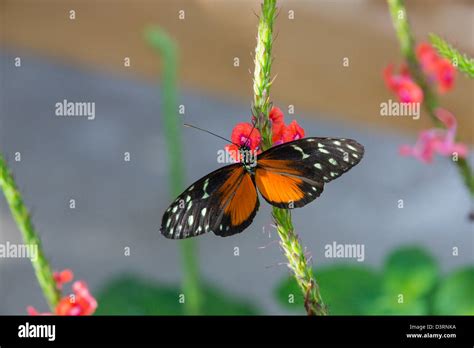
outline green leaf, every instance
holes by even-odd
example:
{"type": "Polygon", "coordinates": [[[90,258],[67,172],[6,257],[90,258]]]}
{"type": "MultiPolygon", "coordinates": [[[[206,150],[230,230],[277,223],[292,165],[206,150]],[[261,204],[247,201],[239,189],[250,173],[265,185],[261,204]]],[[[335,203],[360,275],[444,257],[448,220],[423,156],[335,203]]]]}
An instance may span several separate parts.
{"type": "Polygon", "coordinates": [[[392,294],[390,295],[385,293],[381,296],[375,299],[373,303],[369,305],[368,312],[373,315],[425,315],[429,314],[429,308],[427,299],[421,299],[419,298],[406,300],[404,296],[402,302],[397,294],[392,294]]]}
{"type": "Polygon", "coordinates": [[[434,296],[434,313],[438,315],[474,315],[474,267],[466,267],[451,274],[441,283],[434,296]]]}
{"type": "Polygon", "coordinates": [[[438,280],[438,269],[435,261],[427,252],[420,248],[416,247],[403,247],[393,252],[388,258],[384,267],[384,290],[389,296],[402,294],[404,298],[404,303],[414,303],[417,299],[427,295],[432,291],[438,280]]]}
{"type": "MultiPolygon", "coordinates": [[[[329,308],[330,315],[354,315],[369,314],[368,309],[372,307],[373,300],[381,294],[381,280],[379,275],[372,270],[364,266],[344,265],[337,265],[320,269],[315,271],[317,283],[319,284],[322,297],[325,303],[329,308]]],[[[287,278],[276,288],[276,295],[279,302],[287,308],[302,311],[304,300],[300,290],[293,278],[287,278]]]]}
{"type": "MultiPolygon", "coordinates": [[[[96,314],[101,315],[183,315],[185,310],[184,305],[179,302],[179,297],[182,291],[179,287],[154,283],[148,280],[142,279],[132,275],[121,276],[107,284],[97,297],[99,306],[96,314]]],[[[233,298],[206,284],[202,284],[203,288],[202,299],[203,300],[201,313],[205,315],[254,315],[259,313],[254,306],[240,299],[233,298]]]]}

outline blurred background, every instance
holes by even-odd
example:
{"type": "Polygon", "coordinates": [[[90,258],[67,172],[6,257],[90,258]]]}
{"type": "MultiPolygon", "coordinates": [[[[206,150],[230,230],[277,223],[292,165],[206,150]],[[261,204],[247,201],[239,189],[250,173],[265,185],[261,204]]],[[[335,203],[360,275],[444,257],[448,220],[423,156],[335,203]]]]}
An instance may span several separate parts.
{"type": "MultiPolygon", "coordinates": [[[[192,123],[227,137],[236,123],[250,120],[253,61],[259,9],[259,1],[60,1],[0,0],[1,79],[0,150],[7,158],[54,269],[72,268],[77,278],[86,280],[99,301],[99,314],[180,314],[185,305],[178,301],[183,273],[180,241],[167,240],[158,233],[162,214],[171,201],[163,123],[162,58],[145,39],[145,29],[156,25],[169,35],[178,46],[178,104],[185,106],[182,122],[192,123]],[[55,117],[55,104],[64,100],[96,103],[96,119],[55,117]],[[70,199],[76,200],[75,209],[70,209],[70,199]],[[130,153],[130,161],[124,161],[125,152],[130,153]],[[20,151],[21,161],[13,160],[20,151]]],[[[309,253],[330,308],[337,314],[414,313],[454,314],[473,311],[473,228],[467,217],[473,205],[455,167],[445,158],[438,157],[431,166],[397,155],[400,144],[414,144],[418,132],[433,125],[423,110],[420,119],[380,117],[380,103],[395,98],[385,87],[381,72],[390,62],[400,66],[402,59],[385,1],[317,1],[280,1],[275,30],[272,101],[285,112],[287,120],[296,119],[309,136],[354,137],[367,148],[365,158],[356,168],[326,187],[324,194],[314,203],[293,213],[296,230],[309,253]],[[365,260],[325,258],[324,246],[333,242],[364,244],[365,260]],[[399,306],[395,294],[410,294],[407,306],[399,306]],[[445,298],[461,298],[455,305],[445,298]],[[350,66],[342,65],[347,56],[350,66]],[[367,287],[350,288],[360,283],[367,287]]],[[[303,314],[300,298],[289,304],[288,294],[300,295],[290,281],[267,204],[263,204],[254,222],[244,233],[226,239],[207,234],[195,240],[202,314],[303,314]]],[[[417,42],[428,41],[428,33],[437,33],[470,56],[474,55],[473,27],[474,7],[471,1],[445,1],[407,0],[408,14],[417,42]]],[[[47,310],[29,260],[0,258],[0,314],[24,314],[27,304],[47,310]]],[[[216,152],[224,147],[223,141],[189,129],[182,129],[186,186],[219,166],[216,152]]],[[[454,90],[440,98],[441,105],[457,116],[459,140],[473,144],[473,82],[458,73],[454,90]]],[[[21,243],[21,238],[3,198],[0,202],[0,242],[21,243]]]]}

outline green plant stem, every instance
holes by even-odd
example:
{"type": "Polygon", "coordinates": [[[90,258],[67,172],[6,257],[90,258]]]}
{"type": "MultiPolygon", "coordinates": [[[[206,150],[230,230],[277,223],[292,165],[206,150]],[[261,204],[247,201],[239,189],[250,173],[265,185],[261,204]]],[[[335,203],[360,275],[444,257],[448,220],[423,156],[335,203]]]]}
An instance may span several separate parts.
{"type": "Polygon", "coordinates": [[[470,78],[474,78],[474,59],[468,57],[464,54],[462,54],[448,43],[440,37],[434,34],[430,34],[430,40],[432,44],[437,50],[440,55],[445,58],[451,61],[451,62],[457,69],[465,74],[470,78]]]}
{"type": "Polygon", "coordinates": [[[0,153],[0,187],[2,190],[16,224],[21,232],[25,245],[35,246],[37,249],[37,256],[35,260],[31,259],[32,264],[39,284],[51,310],[54,314],[56,306],[60,299],[60,295],[55,282],[51,268],[42,248],[40,239],[32,223],[30,214],[23,201],[21,194],[18,189],[6,162],[0,153]]]}
{"type": "MultiPolygon", "coordinates": [[[[410,74],[423,91],[424,95],[424,106],[436,127],[444,128],[444,124],[436,117],[436,110],[439,105],[437,96],[428,83],[416,58],[414,46],[414,40],[411,31],[405,7],[403,0],[387,0],[393,23],[400,45],[402,53],[407,62],[410,74]]],[[[460,174],[472,198],[474,195],[474,176],[469,164],[465,159],[459,157],[458,161],[452,161],[457,165],[459,174],[460,174]]]]}
{"type": "MultiPolygon", "coordinates": [[[[264,0],[261,8],[262,12],[259,20],[257,42],[255,53],[255,59],[254,82],[253,88],[254,92],[253,113],[256,118],[257,126],[262,136],[263,150],[269,149],[272,145],[272,132],[269,117],[269,113],[271,108],[270,95],[270,88],[272,83],[271,74],[271,68],[272,60],[271,56],[273,39],[273,27],[276,11],[276,0],[264,0]]],[[[280,240],[280,244],[288,261],[288,265],[304,295],[305,299],[305,308],[308,315],[328,315],[327,310],[322,300],[318,287],[308,263],[298,237],[294,230],[291,218],[291,213],[289,210],[276,208],[274,206],[272,213],[276,225],[280,240]]]]}
{"type": "MultiPolygon", "coordinates": [[[[177,110],[178,105],[177,100],[177,75],[178,51],[175,42],[165,33],[161,30],[156,28],[151,28],[146,32],[148,41],[159,53],[162,58],[162,69],[161,86],[163,125],[163,132],[165,136],[168,151],[169,175],[172,199],[180,194],[184,187],[184,167],[182,161],[183,156],[182,149],[181,124],[177,110]]],[[[195,241],[189,239],[180,241],[183,270],[183,290],[185,294],[185,299],[186,313],[194,315],[199,314],[201,309],[201,295],[199,277],[199,271],[197,259],[197,246],[195,241]]]]}

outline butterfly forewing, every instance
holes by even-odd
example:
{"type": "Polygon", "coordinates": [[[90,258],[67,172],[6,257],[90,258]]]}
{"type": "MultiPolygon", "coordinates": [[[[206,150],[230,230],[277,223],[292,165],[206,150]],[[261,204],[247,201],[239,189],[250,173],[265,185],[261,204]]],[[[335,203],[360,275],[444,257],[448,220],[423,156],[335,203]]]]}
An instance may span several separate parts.
{"type": "Polygon", "coordinates": [[[226,236],[240,232],[250,224],[257,211],[259,204],[255,187],[251,177],[243,168],[241,164],[233,164],[219,169],[202,178],[186,189],[169,207],[163,216],[161,227],[161,232],[166,238],[181,239],[195,236],[212,231],[217,235],[226,236]]]}
{"type": "Polygon", "coordinates": [[[315,138],[302,139],[276,146],[262,153],[258,158],[256,174],[256,183],[261,194],[270,204],[282,208],[292,208],[301,207],[314,200],[323,192],[324,184],[338,177],[358,163],[364,155],[364,147],[352,139],[328,138],[315,138]]]}

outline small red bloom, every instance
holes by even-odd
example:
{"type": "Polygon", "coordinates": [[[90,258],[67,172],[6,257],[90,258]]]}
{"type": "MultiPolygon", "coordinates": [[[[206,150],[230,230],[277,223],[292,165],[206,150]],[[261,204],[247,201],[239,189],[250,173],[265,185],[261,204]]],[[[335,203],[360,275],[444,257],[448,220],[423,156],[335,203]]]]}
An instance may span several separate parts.
{"type": "Polygon", "coordinates": [[[252,150],[260,151],[261,136],[259,130],[255,127],[252,131],[253,125],[249,123],[238,123],[234,128],[231,137],[231,141],[235,144],[230,144],[225,146],[225,148],[233,158],[238,162],[240,157],[239,151],[239,147],[237,145],[241,146],[246,145],[252,150]]]}
{"type": "MultiPolygon", "coordinates": [[[[66,315],[70,316],[85,315],[92,315],[95,311],[97,307],[97,302],[93,296],[90,293],[86,283],[82,281],[77,281],[73,283],[72,288],[74,293],[62,298],[56,306],[54,315],[66,315]]],[[[56,281],[58,289],[61,289],[63,284],[73,280],[73,274],[71,270],[67,269],[61,272],[55,272],[54,277],[56,281]]],[[[53,315],[53,313],[48,312],[42,313],[38,312],[35,308],[28,306],[27,311],[29,315],[53,315]]]]}
{"type": "Polygon", "coordinates": [[[56,314],[59,315],[77,316],[82,315],[92,315],[95,311],[97,307],[97,303],[94,297],[90,293],[86,284],[82,281],[76,281],[73,285],[73,289],[74,293],[66,297],[62,298],[57,306],[56,310],[56,314]]]}
{"type": "Polygon", "coordinates": [[[305,134],[305,133],[304,129],[300,126],[299,125],[296,120],[294,120],[287,126],[285,126],[283,131],[282,138],[283,142],[288,142],[304,138],[305,134]]]}
{"type": "Polygon", "coordinates": [[[388,65],[384,70],[384,79],[386,84],[388,88],[394,92],[398,97],[400,102],[407,103],[419,103],[423,101],[423,92],[421,88],[414,82],[407,72],[406,68],[402,68],[401,75],[393,75],[393,65],[388,65]]]}
{"type": "Polygon", "coordinates": [[[272,108],[269,114],[269,117],[271,121],[272,127],[272,141],[274,144],[279,142],[280,141],[281,141],[283,135],[283,131],[285,127],[284,120],[284,116],[282,110],[277,107],[272,107],[272,108]]]}
{"type": "Polygon", "coordinates": [[[439,107],[436,111],[437,118],[445,125],[446,129],[442,129],[436,128],[422,131],[419,136],[418,140],[414,146],[404,145],[400,147],[399,151],[402,156],[412,156],[425,163],[431,163],[435,153],[444,156],[451,156],[455,153],[462,158],[466,158],[468,151],[468,147],[464,144],[455,142],[455,139],[457,127],[457,121],[453,114],[446,110],[439,107]]]}
{"type": "Polygon", "coordinates": [[[440,57],[432,46],[427,43],[420,43],[417,47],[416,54],[423,71],[428,78],[430,82],[436,84],[439,92],[444,93],[453,88],[454,84],[456,70],[448,59],[440,57]]]}
{"type": "Polygon", "coordinates": [[[63,284],[70,282],[73,280],[73,274],[71,270],[70,269],[66,269],[60,272],[54,272],[53,276],[55,281],[56,281],[57,288],[60,290],[62,289],[63,284]]]}

